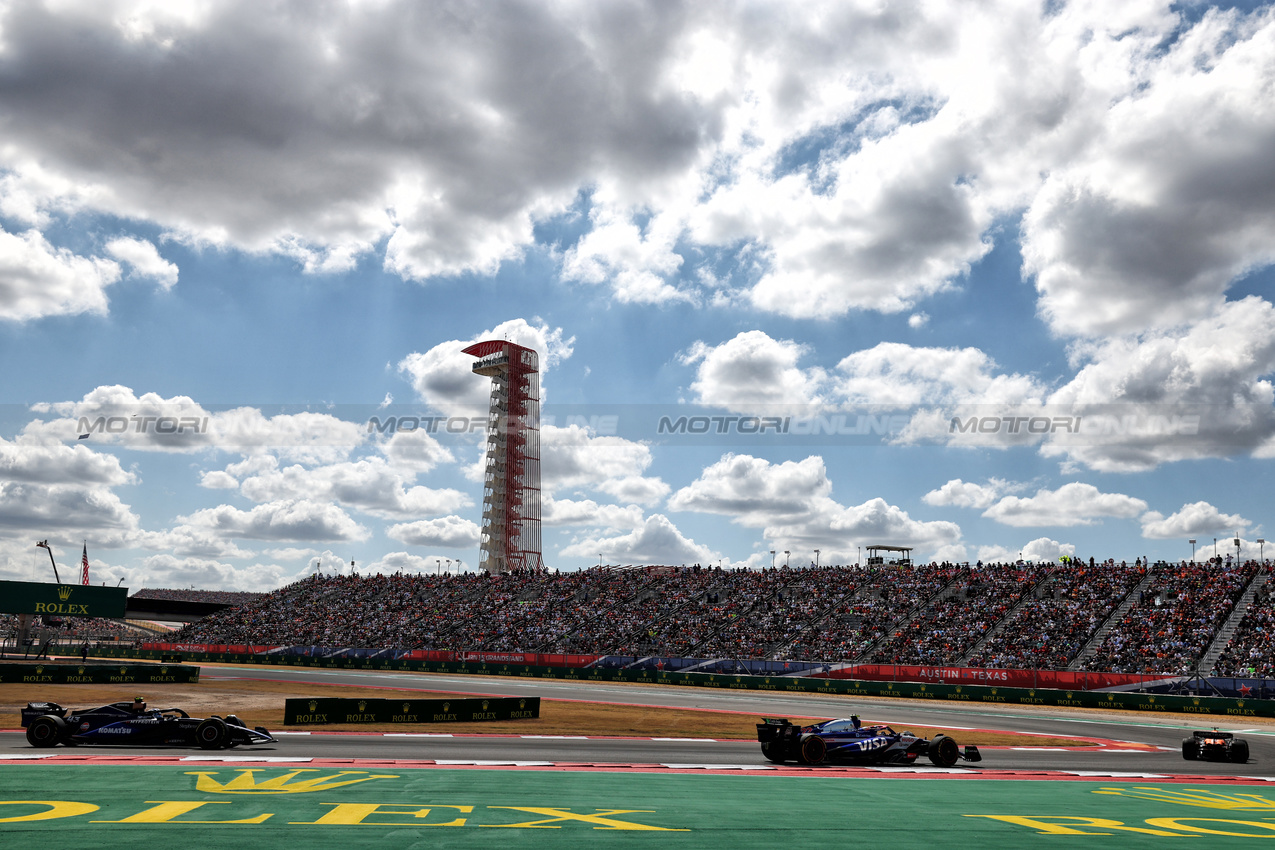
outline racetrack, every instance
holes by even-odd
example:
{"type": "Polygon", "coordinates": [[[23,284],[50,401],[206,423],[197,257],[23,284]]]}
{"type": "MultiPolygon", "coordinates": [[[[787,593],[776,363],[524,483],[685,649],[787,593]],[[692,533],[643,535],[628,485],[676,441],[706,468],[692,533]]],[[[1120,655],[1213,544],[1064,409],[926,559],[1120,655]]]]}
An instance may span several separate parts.
{"type": "MultiPolygon", "coordinates": [[[[1130,714],[1017,707],[994,708],[950,703],[632,685],[622,684],[446,675],[204,665],[200,676],[209,683],[221,679],[259,679],[297,683],[296,696],[306,696],[306,684],[414,688],[470,694],[502,695],[753,713],[762,716],[862,716],[866,722],[886,722],[900,729],[915,726],[993,729],[1103,740],[1104,746],[1074,750],[985,748],[982,764],[957,766],[974,774],[1005,771],[1064,772],[1083,775],[1168,777],[1179,775],[1275,779],[1275,726],[1256,726],[1251,718],[1237,723],[1172,714],[1130,714]],[[1185,762],[1180,755],[1180,740],[1190,729],[1216,726],[1243,734],[1251,742],[1252,756],[1247,764],[1185,762]]],[[[478,735],[433,736],[425,725],[405,734],[282,734],[277,745],[235,751],[234,759],[345,759],[400,760],[562,763],[577,765],[664,765],[759,769],[768,768],[756,742],[606,738],[575,739],[478,735]]],[[[36,754],[19,732],[0,733],[0,756],[7,761],[36,754]]],[[[172,749],[101,747],[75,749],[75,755],[175,755],[172,749]]]]}

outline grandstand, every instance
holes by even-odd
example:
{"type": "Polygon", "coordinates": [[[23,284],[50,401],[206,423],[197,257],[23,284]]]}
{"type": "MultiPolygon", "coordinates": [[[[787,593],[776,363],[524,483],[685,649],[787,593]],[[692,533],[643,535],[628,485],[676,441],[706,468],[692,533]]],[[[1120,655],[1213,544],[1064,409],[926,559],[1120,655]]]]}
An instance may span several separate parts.
{"type": "Polygon", "coordinates": [[[1266,567],[1255,562],[1131,565],[1109,561],[1103,564],[957,564],[745,570],[693,567],[594,568],[574,573],[547,574],[528,570],[503,574],[314,576],[187,625],[167,639],[175,643],[292,646],[408,651],[563,653],[643,659],[760,660],[834,666],[853,664],[936,665],[1179,674],[1238,669],[1258,675],[1275,674],[1274,605],[1266,567]]]}

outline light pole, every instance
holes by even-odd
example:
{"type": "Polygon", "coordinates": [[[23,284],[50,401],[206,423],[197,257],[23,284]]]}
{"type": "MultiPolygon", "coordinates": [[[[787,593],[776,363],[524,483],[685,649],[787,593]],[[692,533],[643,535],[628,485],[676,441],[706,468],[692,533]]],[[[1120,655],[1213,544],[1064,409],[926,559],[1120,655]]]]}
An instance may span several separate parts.
{"type": "Polygon", "coordinates": [[[599,567],[601,567],[602,563],[603,554],[599,552],[599,567]]]}
{"type": "Polygon", "coordinates": [[[1192,562],[1194,562],[1195,555],[1196,539],[1192,538],[1188,541],[1192,548],[1192,562]]]}
{"type": "Polygon", "coordinates": [[[451,559],[447,559],[446,563],[448,572],[450,575],[452,561],[451,559]]]}
{"type": "Polygon", "coordinates": [[[436,573],[441,577],[442,568],[442,564],[441,559],[436,559],[436,573]]]}
{"type": "Polygon", "coordinates": [[[820,556],[820,551],[822,550],[816,548],[814,551],[816,555],[816,570],[819,566],[820,556]]]}
{"type": "Polygon", "coordinates": [[[1213,538],[1214,542],[1213,544],[1214,548],[1214,558],[1218,557],[1217,556],[1217,538],[1215,537],[1213,538]]]}
{"type": "Polygon", "coordinates": [[[1234,539],[1234,543],[1236,550],[1236,563],[1238,567],[1240,557],[1241,543],[1240,537],[1238,535],[1237,531],[1234,539]]]}
{"type": "Polygon", "coordinates": [[[789,565],[790,550],[784,550],[785,558],[785,568],[787,569],[789,565]]]}
{"type": "Polygon", "coordinates": [[[772,557],[772,571],[775,567],[775,562],[776,550],[769,550],[772,557]]]}
{"type": "Polygon", "coordinates": [[[856,568],[861,567],[861,557],[862,545],[857,545],[858,554],[856,560],[856,568]]]}
{"type": "Polygon", "coordinates": [[[1264,538],[1259,537],[1255,540],[1259,545],[1259,561],[1264,561],[1264,538]]]}

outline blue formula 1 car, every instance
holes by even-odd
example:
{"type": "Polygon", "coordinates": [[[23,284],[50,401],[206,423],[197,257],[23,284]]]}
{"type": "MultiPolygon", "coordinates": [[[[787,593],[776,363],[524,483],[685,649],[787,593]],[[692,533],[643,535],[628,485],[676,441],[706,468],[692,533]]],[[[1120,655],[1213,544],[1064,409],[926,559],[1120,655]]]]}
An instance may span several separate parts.
{"type": "Polygon", "coordinates": [[[22,722],[28,742],[34,747],[75,746],[87,744],[158,746],[198,746],[204,749],[232,748],[244,744],[272,743],[276,741],[264,727],[248,728],[233,714],[224,718],[214,715],[206,719],[193,718],[179,708],[150,709],[139,699],[132,703],[118,702],[90,709],[69,711],[54,703],[29,703],[22,711],[22,722]]]}
{"type": "Polygon", "coordinates": [[[858,715],[847,719],[831,720],[805,727],[796,726],[786,719],[765,718],[756,728],[763,756],[775,764],[793,761],[805,764],[911,765],[921,755],[927,756],[932,763],[940,767],[951,767],[959,761],[980,762],[981,756],[976,746],[968,745],[961,749],[952,738],[940,734],[929,740],[907,732],[898,732],[885,725],[863,726],[858,715]]]}

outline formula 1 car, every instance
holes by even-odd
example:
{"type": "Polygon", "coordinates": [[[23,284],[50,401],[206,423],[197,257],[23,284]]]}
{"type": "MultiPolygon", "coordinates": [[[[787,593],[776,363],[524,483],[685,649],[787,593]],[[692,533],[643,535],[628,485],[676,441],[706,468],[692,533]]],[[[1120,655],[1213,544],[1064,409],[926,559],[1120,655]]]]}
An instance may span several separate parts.
{"type": "Polygon", "coordinates": [[[1191,737],[1182,739],[1182,757],[1187,760],[1229,761],[1236,763],[1246,763],[1249,758],[1249,745],[1246,739],[1235,738],[1232,733],[1219,731],[1215,729],[1210,731],[1194,731],[1191,737]]]}
{"type": "Polygon", "coordinates": [[[47,748],[62,744],[69,746],[87,744],[199,746],[204,749],[232,748],[244,744],[272,743],[276,741],[264,727],[248,728],[233,714],[224,718],[214,715],[206,719],[193,718],[179,708],[149,709],[140,699],[132,703],[118,702],[91,709],[69,711],[54,703],[29,703],[22,711],[22,722],[28,742],[35,747],[47,748]]]}
{"type": "Polygon", "coordinates": [[[940,734],[929,740],[909,732],[898,732],[885,725],[863,726],[857,715],[847,719],[832,720],[804,727],[796,726],[786,719],[766,718],[756,727],[763,756],[775,764],[790,761],[808,764],[910,765],[922,754],[939,767],[951,767],[960,759],[971,762],[982,761],[977,746],[968,745],[961,749],[952,738],[940,734]]]}

